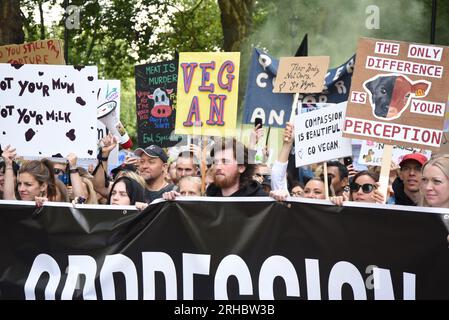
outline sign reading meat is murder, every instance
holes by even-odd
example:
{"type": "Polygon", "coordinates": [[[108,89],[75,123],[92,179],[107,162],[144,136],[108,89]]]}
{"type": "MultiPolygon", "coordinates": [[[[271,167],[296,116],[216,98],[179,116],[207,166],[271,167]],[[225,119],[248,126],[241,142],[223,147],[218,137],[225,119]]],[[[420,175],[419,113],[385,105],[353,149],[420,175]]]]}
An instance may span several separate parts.
{"type": "Polygon", "coordinates": [[[358,43],[356,63],[348,103],[348,107],[343,136],[370,140],[393,145],[399,145],[433,150],[437,150],[440,146],[443,134],[443,126],[446,104],[449,91],[449,47],[409,43],[396,41],[361,38],[358,43]]]}
{"type": "Polygon", "coordinates": [[[352,155],[351,139],[342,138],[342,131],[344,123],[346,108],[346,101],[338,104],[326,104],[320,109],[296,115],[295,120],[295,141],[296,167],[302,166],[325,161],[333,159],[352,155]]]}
{"type": "Polygon", "coordinates": [[[162,147],[170,147],[175,145],[183,138],[174,134],[176,114],[176,104],[178,65],[176,60],[160,62],[135,66],[136,92],[136,108],[138,139],[138,144],[141,149],[154,144],[162,147]]]}
{"type": "Polygon", "coordinates": [[[3,148],[9,144],[16,148],[18,156],[34,158],[50,157],[59,153],[64,156],[73,151],[80,158],[95,158],[96,154],[97,118],[97,67],[83,67],[48,65],[36,65],[28,64],[20,65],[0,64],[0,143],[3,148]]]}

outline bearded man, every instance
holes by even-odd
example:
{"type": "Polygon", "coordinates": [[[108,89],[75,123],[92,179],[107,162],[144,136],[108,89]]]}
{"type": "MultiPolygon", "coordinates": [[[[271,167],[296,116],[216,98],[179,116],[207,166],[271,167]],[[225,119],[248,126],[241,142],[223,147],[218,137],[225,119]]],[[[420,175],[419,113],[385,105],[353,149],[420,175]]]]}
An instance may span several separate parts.
{"type": "Polygon", "coordinates": [[[248,162],[248,149],[242,143],[238,142],[234,139],[226,139],[215,145],[214,150],[214,158],[215,174],[213,183],[209,185],[206,191],[206,196],[221,197],[240,197],[269,196],[263,190],[261,186],[257,181],[253,180],[255,165],[248,162]]]}

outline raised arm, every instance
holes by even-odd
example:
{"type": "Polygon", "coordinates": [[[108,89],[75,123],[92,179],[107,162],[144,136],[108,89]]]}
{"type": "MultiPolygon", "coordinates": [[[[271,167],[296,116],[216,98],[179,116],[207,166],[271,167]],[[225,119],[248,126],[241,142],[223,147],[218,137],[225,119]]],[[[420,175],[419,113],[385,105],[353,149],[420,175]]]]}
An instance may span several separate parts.
{"type": "Polygon", "coordinates": [[[288,190],[286,174],[288,162],[289,154],[293,145],[293,124],[288,122],[284,130],[283,139],[283,144],[279,153],[278,160],[273,164],[271,177],[272,185],[272,190],[288,190]]]}
{"type": "Polygon", "coordinates": [[[14,171],[13,170],[13,160],[16,156],[15,148],[9,145],[3,150],[2,157],[5,163],[4,188],[4,200],[16,200],[15,193],[14,171]]]}
{"type": "Polygon", "coordinates": [[[110,153],[116,146],[118,142],[117,138],[110,133],[104,137],[100,140],[101,148],[101,160],[99,159],[100,163],[94,175],[93,183],[95,190],[99,193],[104,197],[108,197],[109,193],[109,189],[106,185],[105,177],[107,174],[108,162],[108,158],[110,153]]]}

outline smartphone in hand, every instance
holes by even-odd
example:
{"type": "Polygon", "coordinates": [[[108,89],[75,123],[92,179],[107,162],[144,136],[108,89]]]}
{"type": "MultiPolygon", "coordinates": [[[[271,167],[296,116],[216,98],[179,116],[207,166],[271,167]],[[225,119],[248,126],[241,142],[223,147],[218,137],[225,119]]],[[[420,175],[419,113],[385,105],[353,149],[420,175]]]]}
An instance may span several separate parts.
{"type": "Polygon", "coordinates": [[[256,128],[259,127],[257,128],[262,128],[263,123],[262,118],[258,117],[259,118],[255,118],[255,120],[254,124],[256,128]]]}
{"type": "Polygon", "coordinates": [[[344,157],[344,165],[347,166],[351,165],[353,162],[353,161],[352,157],[344,157]]]}

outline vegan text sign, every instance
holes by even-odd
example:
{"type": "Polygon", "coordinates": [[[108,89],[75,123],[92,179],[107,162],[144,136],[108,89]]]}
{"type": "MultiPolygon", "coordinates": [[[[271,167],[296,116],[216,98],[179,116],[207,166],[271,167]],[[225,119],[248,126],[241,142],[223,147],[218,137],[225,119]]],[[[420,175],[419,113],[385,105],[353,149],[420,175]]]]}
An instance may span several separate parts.
{"type": "Polygon", "coordinates": [[[317,93],[323,91],[324,81],[329,63],[329,56],[317,56],[315,57],[282,57],[280,60],[279,68],[275,82],[273,92],[280,93],[317,93]]]}
{"type": "Polygon", "coordinates": [[[443,123],[449,88],[449,78],[448,74],[449,60],[449,47],[416,44],[394,41],[389,41],[361,38],[358,45],[355,73],[350,92],[347,116],[345,124],[344,136],[370,140],[386,143],[434,150],[439,148],[442,139],[443,123]]]}
{"type": "Polygon", "coordinates": [[[96,115],[97,99],[97,67],[82,67],[47,65],[20,65],[0,64],[0,143],[3,147],[10,143],[16,148],[18,156],[35,157],[50,157],[58,153],[64,156],[71,152],[76,153],[79,158],[95,158],[96,152],[97,119],[96,115]]]}
{"type": "Polygon", "coordinates": [[[52,39],[46,40],[38,40],[34,42],[27,43],[16,45],[6,45],[0,47],[0,63],[23,64],[65,64],[62,48],[62,43],[60,40],[52,39]]]}
{"type": "Polygon", "coordinates": [[[295,119],[295,141],[296,167],[325,161],[333,159],[352,155],[352,148],[350,139],[342,138],[342,132],[346,109],[346,102],[338,104],[330,104],[319,109],[297,115],[295,119]]]}
{"type": "Polygon", "coordinates": [[[235,52],[206,52],[202,53],[180,53],[179,60],[176,126],[176,134],[186,134],[216,136],[235,135],[238,94],[239,68],[240,52],[235,52]]]}

